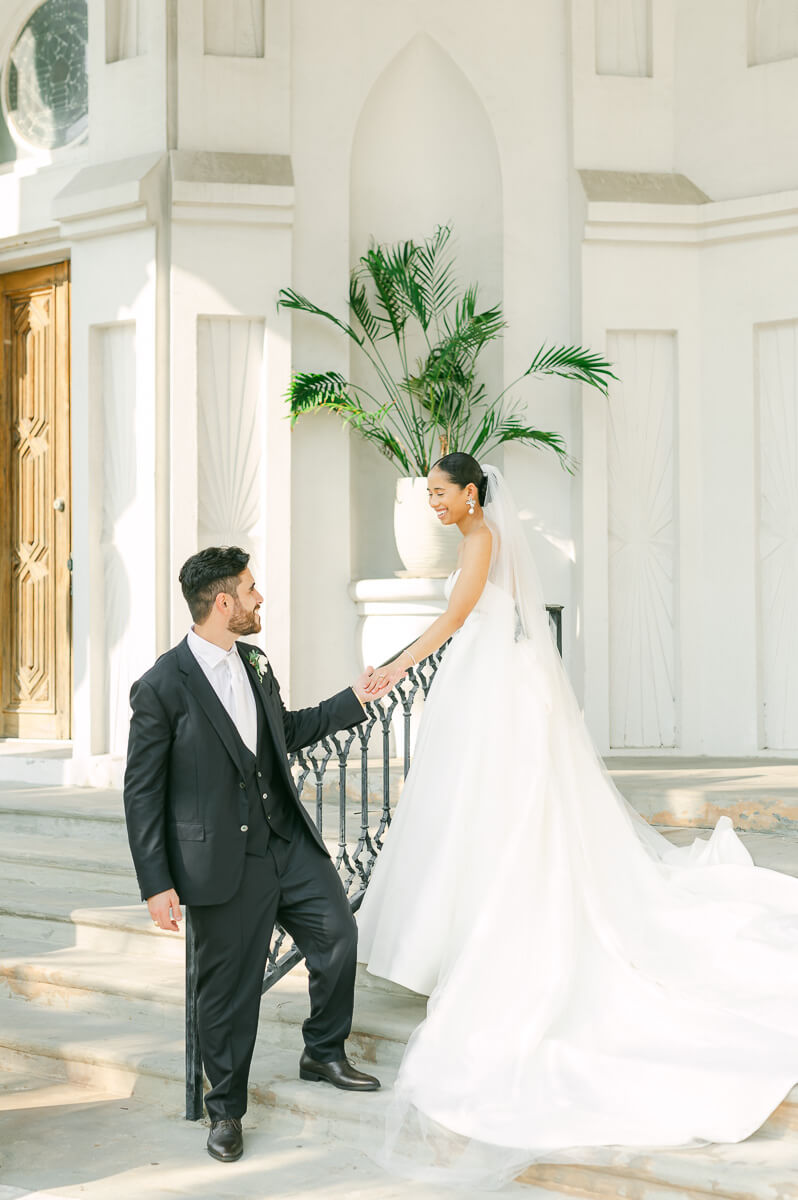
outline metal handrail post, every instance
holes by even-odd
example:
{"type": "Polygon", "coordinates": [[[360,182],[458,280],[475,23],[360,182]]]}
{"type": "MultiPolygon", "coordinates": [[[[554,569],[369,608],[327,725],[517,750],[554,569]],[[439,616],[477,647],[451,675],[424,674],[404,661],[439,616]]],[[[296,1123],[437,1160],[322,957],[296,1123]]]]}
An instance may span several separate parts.
{"type": "Polygon", "coordinates": [[[201,1119],[203,1111],[203,1072],[198,1029],[197,994],[197,963],[196,946],[190,914],[190,910],[186,907],[185,960],[185,983],[186,989],[185,1022],[186,1096],[186,1119],[193,1121],[201,1119]]]}

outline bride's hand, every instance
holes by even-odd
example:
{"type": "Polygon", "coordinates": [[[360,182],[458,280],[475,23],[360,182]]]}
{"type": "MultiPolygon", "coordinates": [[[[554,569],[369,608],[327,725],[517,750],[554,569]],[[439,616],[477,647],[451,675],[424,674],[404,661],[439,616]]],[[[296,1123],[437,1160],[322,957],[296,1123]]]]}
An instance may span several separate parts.
{"type": "Polygon", "coordinates": [[[378,699],[387,693],[406,673],[409,665],[402,656],[396,659],[375,671],[365,688],[368,699],[378,699]]]}

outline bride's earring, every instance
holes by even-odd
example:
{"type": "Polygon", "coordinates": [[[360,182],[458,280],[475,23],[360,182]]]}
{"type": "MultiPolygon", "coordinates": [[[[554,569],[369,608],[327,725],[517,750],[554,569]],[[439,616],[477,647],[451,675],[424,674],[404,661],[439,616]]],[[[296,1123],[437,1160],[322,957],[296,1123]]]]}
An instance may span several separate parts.
{"type": "Polygon", "coordinates": [[[466,502],[469,510],[470,515],[473,515],[475,510],[475,501],[473,497],[469,496],[466,502]]]}

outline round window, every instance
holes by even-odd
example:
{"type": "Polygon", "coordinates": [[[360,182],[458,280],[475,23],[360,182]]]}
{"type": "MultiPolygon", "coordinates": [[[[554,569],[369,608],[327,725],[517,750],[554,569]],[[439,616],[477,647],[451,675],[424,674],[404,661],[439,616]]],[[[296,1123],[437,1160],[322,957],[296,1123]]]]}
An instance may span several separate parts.
{"type": "Polygon", "coordinates": [[[75,144],[85,137],[88,124],[88,85],[87,62],[88,17],[86,0],[46,0],[32,14],[16,38],[5,67],[2,92],[5,114],[12,136],[22,144],[39,149],[56,149],[75,144]]]}

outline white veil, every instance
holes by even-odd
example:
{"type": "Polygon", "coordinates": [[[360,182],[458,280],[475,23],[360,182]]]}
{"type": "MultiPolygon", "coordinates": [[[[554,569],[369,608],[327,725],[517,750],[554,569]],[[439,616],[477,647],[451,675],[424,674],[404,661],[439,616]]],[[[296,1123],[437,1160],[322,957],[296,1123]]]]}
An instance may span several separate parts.
{"type": "Polygon", "coordinates": [[[661,862],[673,856],[673,846],[642,817],[616,788],[586,728],[579,705],[559,654],[552,639],[541,580],[510,490],[500,471],[492,465],[480,464],[487,479],[487,488],[483,511],[485,520],[494,534],[493,553],[489,576],[491,582],[513,596],[517,619],[516,637],[526,639],[533,643],[538,663],[545,669],[552,695],[557,695],[561,703],[557,707],[556,719],[566,728],[570,726],[569,734],[582,750],[591,755],[622,808],[626,811],[640,840],[651,855],[661,862]]]}
{"type": "Polygon", "coordinates": [[[518,622],[517,635],[536,642],[549,629],[542,585],[508,486],[498,469],[490,465],[481,464],[487,480],[487,489],[483,508],[484,518],[494,535],[492,558],[489,577],[494,584],[514,597],[518,622]]]}

